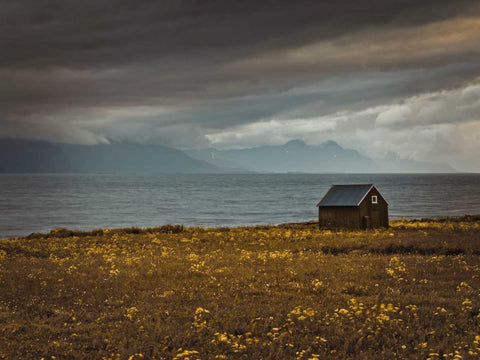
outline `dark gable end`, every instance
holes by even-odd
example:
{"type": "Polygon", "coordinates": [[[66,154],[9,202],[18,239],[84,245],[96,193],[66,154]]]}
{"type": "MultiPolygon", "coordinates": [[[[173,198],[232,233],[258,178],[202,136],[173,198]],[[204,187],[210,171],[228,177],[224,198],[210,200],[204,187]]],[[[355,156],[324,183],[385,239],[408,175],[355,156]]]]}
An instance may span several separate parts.
{"type": "Polygon", "coordinates": [[[359,207],[361,203],[365,201],[371,201],[371,196],[377,196],[378,205],[379,204],[383,203],[387,206],[388,206],[388,202],[387,202],[376,188],[372,184],[372,186],[359,203],[359,207]]]}

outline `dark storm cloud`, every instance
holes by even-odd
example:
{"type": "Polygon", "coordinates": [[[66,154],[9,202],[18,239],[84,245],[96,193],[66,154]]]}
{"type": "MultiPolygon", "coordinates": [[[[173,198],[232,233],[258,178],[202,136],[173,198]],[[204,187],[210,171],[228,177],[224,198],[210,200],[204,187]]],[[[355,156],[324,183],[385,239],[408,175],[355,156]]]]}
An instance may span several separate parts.
{"type": "MultiPolygon", "coordinates": [[[[110,139],[162,143],[179,147],[204,146],[216,141],[219,146],[228,147],[232,131],[239,129],[232,144],[255,144],[249,140],[242,142],[242,126],[251,126],[261,132],[257,124],[274,119],[290,129],[295,129],[294,119],[335,118],[338,124],[332,127],[340,130],[343,122],[350,128],[375,126],[398,129],[409,122],[397,121],[386,126],[357,114],[382,105],[394,106],[415,95],[468,87],[480,74],[479,56],[480,42],[480,5],[475,1],[403,0],[355,1],[101,1],[0,1],[0,136],[41,138],[49,140],[88,143],[105,142],[110,139]],[[352,114],[355,123],[332,115],[343,111],[352,114]]],[[[257,144],[286,140],[285,131],[277,137],[267,132],[254,137],[257,144]]],[[[301,132],[291,130],[291,136],[302,136],[301,132]]],[[[460,114],[459,118],[473,120],[460,114]]],[[[308,132],[309,125],[301,128],[308,132]]]]}
{"type": "Polygon", "coordinates": [[[188,59],[196,61],[215,61],[218,56],[222,59],[248,53],[267,52],[281,48],[295,46],[375,27],[396,27],[416,25],[471,13],[474,2],[457,0],[444,1],[432,0],[416,1],[412,0],[344,1],[211,1],[39,1],[2,1],[0,19],[2,26],[2,48],[1,65],[15,67],[69,66],[76,67],[110,67],[161,58],[172,59],[184,58],[187,54],[204,55],[202,59],[188,59]]]}

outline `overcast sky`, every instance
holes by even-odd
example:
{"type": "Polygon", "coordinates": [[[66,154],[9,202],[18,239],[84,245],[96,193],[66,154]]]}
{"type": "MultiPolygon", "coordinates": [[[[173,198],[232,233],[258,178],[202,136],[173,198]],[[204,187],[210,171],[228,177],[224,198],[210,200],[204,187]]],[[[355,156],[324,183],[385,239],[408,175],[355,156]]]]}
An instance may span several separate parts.
{"type": "Polygon", "coordinates": [[[381,157],[390,151],[419,160],[446,161],[459,170],[480,172],[480,2],[476,0],[280,1],[180,1],[136,1],[0,0],[0,136],[88,144],[121,141],[161,144],[181,148],[215,147],[220,148],[238,148],[269,144],[281,144],[298,137],[313,145],[332,140],[370,156],[381,157]]]}

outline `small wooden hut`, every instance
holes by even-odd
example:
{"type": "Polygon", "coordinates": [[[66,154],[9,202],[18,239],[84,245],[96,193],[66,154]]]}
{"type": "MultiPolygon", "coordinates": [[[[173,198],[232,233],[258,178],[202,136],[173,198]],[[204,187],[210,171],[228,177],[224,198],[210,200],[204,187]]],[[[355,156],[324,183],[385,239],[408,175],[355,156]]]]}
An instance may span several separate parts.
{"type": "Polygon", "coordinates": [[[388,204],[373,184],[355,184],[353,185],[333,185],[317,205],[319,209],[319,225],[320,229],[368,229],[384,227],[388,228],[389,224],[388,217],[388,204]]]}

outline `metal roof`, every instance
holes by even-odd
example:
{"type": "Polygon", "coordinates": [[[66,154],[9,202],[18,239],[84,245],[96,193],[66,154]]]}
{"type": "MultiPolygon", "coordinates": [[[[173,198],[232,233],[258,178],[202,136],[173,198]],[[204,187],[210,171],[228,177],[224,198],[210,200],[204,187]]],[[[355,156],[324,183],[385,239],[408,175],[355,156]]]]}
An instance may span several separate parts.
{"type": "Polygon", "coordinates": [[[317,205],[317,207],[338,206],[359,206],[365,197],[374,186],[373,184],[353,184],[351,185],[332,185],[330,189],[320,201],[317,205]]]}

